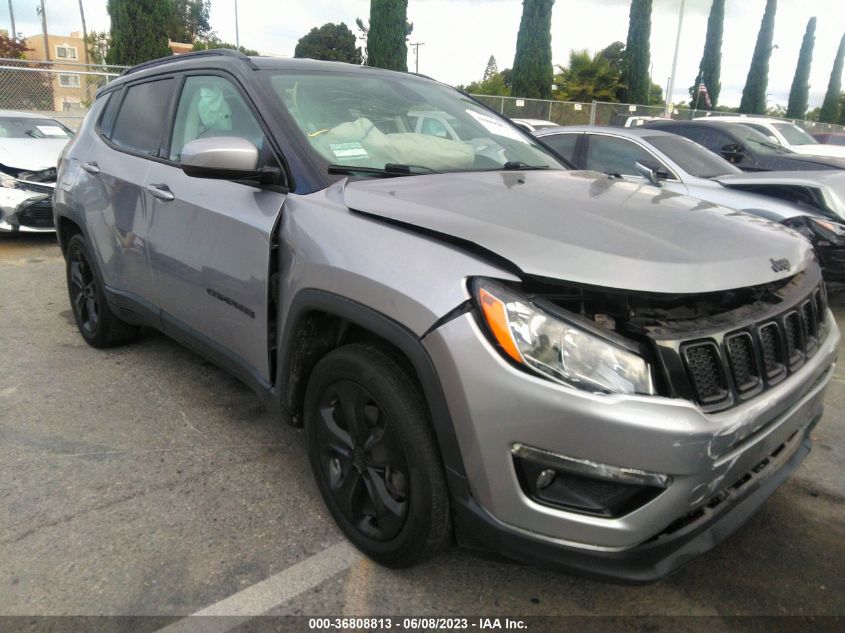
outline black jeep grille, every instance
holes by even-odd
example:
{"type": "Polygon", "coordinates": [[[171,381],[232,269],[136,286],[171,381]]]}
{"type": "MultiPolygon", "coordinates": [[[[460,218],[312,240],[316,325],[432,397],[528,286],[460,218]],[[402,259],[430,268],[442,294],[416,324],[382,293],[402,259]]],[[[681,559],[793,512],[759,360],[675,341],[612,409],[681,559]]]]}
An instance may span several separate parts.
{"type": "MultiPolygon", "coordinates": [[[[683,375],[670,372],[670,379],[674,390],[681,395],[688,394],[707,411],[722,410],[760,393],[774,385],[799,368],[815,353],[826,330],[824,326],[827,309],[827,299],[823,286],[819,285],[797,302],[791,302],[783,313],[769,316],[763,321],[746,323],[741,329],[713,334],[711,338],[678,342],[674,348],[679,353],[686,381],[684,385],[683,375]]],[[[671,355],[667,363],[672,366],[671,355]]]]}
{"type": "Polygon", "coordinates": [[[745,331],[731,336],[726,339],[729,359],[736,387],[742,393],[752,390],[759,384],[761,377],[758,369],[752,336],[745,331]]]}
{"type": "Polygon", "coordinates": [[[770,322],[760,327],[759,332],[761,347],[761,351],[763,358],[763,365],[766,373],[766,377],[770,380],[778,376],[782,375],[785,370],[784,359],[779,325],[775,322],[770,322]]]}
{"type": "Polygon", "coordinates": [[[54,228],[54,224],[52,204],[50,199],[46,199],[38,202],[21,211],[17,216],[20,225],[26,227],[44,229],[54,228]]]}
{"type": "Polygon", "coordinates": [[[788,361],[791,368],[795,368],[801,364],[802,360],[802,341],[801,339],[802,331],[800,320],[797,312],[791,312],[784,317],[784,331],[786,343],[788,361]]]}
{"type": "Polygon", "coordinates": [[[704,403],[718,402],[724,399],[727,394],[727,387],[723,370],[719,357],[719,353],[715,344],[711,342],[705,342],[688,346],[684,350],[683,355],[694,389],[699,400],[704,403]]]}

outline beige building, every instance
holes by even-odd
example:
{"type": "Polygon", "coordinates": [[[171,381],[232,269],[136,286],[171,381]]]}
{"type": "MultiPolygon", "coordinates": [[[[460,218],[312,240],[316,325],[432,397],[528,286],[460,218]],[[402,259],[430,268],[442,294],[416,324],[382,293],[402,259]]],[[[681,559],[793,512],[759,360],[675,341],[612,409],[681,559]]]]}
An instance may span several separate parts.
{"type": "MultiPolygon", "coordinates": [[[[35,35],[25,38],[25,44],[30,50],[24,55],[28,60],[43,61],[48,60],[55,63],[50,67],[55,72],[53,80],[54,110],[58,112],[85,111],[103,80],[102,76],[80,74],[80,71],[96,71],[96,69],[80,66],[86,63],[86,53],[82,32],[73,32],[66,36],[48,35],[47,40],[50,55],[45,55],[44,39],[42,35],[35,35]]],[[[191,51],[192,44],[170,42],[171,50],[175,55],[191,51]]]]}
{"type": "Polygon", "coordinates": [[[89,88],[86,75],[81,75],[77,72],[84,69],[76,64],[85,64],[85,47],[81,32],[73,32],[67,36],[47,35],[49,55],[45,55],[44,39],[41,34],[25,38],[25,44],[30,50],[25,55],[27,59],[40,61],[49,60],[56,63],[51,67],[56,73],[53,79],[54,110],[58,112],[64,111],[85,110],[88,102],[96,89],[96,83],[89,88]],[[60,72],[62,71],[78,71],[76,72],[60,72]]]}

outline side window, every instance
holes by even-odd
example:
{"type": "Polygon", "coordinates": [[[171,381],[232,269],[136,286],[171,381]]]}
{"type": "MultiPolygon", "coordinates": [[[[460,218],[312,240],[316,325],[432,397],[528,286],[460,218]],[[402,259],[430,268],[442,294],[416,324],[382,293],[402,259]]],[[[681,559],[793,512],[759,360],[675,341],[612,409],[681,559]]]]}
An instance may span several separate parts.
{"type": "Polygon", "coordinates": [[[154,156],[158,154],[165,126],[168,120],[169,110],[175,82],[172,78],[143,83],[129,87],[111,131],[111,141],[117,146],[143,154],[154,156]]]}
{"type": "Polygon", "coordinates": [[[558,134],[541,137],[541,140],[555,151],[559,155],[569,161],[574,163],[574,154],[578,139],[583,135],[569,132],[568,134],[558,134]]]}
{"type": "Polygon", "coordinates": [[[253,143],[261,151],[264,146],[264,135],[262,130],[247,104],[229,80],[216,76],[193,76],[186,79],[177,110],[169,154],[170,160],[179,162],[185,145],[196,139],[226,136],[243,138],[253,143]]]}
{"type": "Polygon", "coordinates": [[[710,150],[720,154],[726,145],[732,145],[736,143],[730,136],[719,130],[711,128],[705,128],[703,136],[703,140],[701,143],[710,150]]]}
{"type": "Polygon", "coordinates": [[[106,94],[102,97],[106,102],[101,112],[97,125],[97,129],[103,134],[108,136],[116,109],[119,103],[120,97],[120,90],[106,94]]]}
{"type": "Polygon", "coordinates": [[[677,130],[679,134],[696,142],[713,152],[720,154],[724,145],[733,143],[727,135],[713,128],[705,126],[684,126],[677,130]]]}
{"type": "Polygon", "coordinates": [[[585,168],[612,174],[639,176],[640,174],[636,171],[635,162],[644,160],[654,162],[654,157],[649,153],[634,143],[627,140],[607,136],[589,135],[588,153],[585,168]]]}

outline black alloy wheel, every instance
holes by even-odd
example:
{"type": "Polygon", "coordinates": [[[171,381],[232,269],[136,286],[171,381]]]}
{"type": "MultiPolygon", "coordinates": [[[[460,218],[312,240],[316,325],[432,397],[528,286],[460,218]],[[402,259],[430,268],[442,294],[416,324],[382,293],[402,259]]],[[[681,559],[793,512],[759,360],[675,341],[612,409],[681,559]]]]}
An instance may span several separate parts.
{"type": "Polygon", "coordinates": [[[90,345],[97,348],[103,348],[118,345],[129,341],[137,335],[138,327],[122,320],[113,313],[106,300],[101,279],[86,243],[79,233],[69,239],[65,250],[67,283],[72,312],[81,336],[90,345]]]}
{"type": "Polygon", "coordinates": [[[429,411],[419,386],[406,364],[392,353],[370,344],[352,343],[329,352],[316,364],[308,379],[304,405],[304,420],[310,462],[319,490],[334,520],[349,539],[370,558],[390,567],[406,567],[433,555],[447,546],[452,538],[449,496],[441,457],[431,424],[429,411]]]}
{"type": "Polygon", "coordinates": [[[409,488],[408,472],[403,453],[387,416],[373,396],[357,382],[343,380],[330,385],[321,398],[318,431],[321,437],[321,464],[332,495],[346,518],[364,534],[379,541],[386,541],[395,537],[401,530],[407,517],[409,488]]]}
{"type": "Polygon", "coordinates": [[[74,314],[81,329],[92,336],[96,333],[99,317],[99,311],[97,287],[97,280],[85,254],[82,249],[75,249],[69,259],[69,292],[74,314]]]}

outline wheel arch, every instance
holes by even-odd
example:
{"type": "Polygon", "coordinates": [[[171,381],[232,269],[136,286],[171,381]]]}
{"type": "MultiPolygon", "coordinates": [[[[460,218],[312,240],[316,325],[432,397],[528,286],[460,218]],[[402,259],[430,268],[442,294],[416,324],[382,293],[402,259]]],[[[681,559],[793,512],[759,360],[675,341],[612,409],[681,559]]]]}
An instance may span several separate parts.
{"type": "Polygon", "coordinates": [[[70,240],[75,234],[84,235],[82,227],[76,222],[70,218],[64,215],[58,215],[56,219],[56,225],[55,229],[62,254],[65,255],[67,250],[67,246],[70,240]]]}
{"type": "Polygon", "coordinates": [[[435,367],[419,338],[411,331],[389,317],[350,299],[321,290],[307,289],[299,292],[292,301],[283,322],[280,340],[276,386],[282,415],[288,423],[297,426],[301,424],[305,388],[311,372],[319,359],[333,349],[350,342],[365,341],[380,345],[406,368],[419,385],[429,410],[431,422],[446,470],[447,478],[452,494],[467,495],[467,490],[464,467],[450,413],[435,367]]]}

